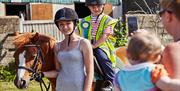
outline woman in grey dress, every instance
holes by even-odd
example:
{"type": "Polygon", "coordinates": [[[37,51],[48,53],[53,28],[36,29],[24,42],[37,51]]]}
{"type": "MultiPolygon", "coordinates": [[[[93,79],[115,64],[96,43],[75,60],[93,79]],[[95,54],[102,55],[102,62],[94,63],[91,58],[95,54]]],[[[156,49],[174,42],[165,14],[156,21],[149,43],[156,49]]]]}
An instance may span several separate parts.
{"type": "Polygon", "coordinates": [[[44,75],[47,77],[57,77],[56,84],[56,91],[90,91],[92,84],[94,72],[93,63],[93,58],[92,47],[89,41],[77,35],[74,31],[76,27],[78,19],[78,17],[75,11],[69,8],[63,8],[59,10],[58,10],[55,15],[55,19],[54,21],[60,31],[64,36],[64,40],[60,41],[62,42],[56,42],[58,43],[54,46],[57,61],[55,62],[57,70],[50,71],[48,72],[44,72],[44,75]]]}

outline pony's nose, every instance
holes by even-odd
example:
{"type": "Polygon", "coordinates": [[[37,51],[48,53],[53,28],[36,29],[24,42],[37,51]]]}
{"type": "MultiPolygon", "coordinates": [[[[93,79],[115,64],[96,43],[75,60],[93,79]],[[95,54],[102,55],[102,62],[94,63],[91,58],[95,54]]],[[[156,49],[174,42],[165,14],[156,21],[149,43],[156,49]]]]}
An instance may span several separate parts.
{"type": "Polygon", "coordinates": [[[19,80],[15,81],[14,82],[16,87],[20,89],[27,88],[27,84],[26,80],[22,79],[19,80]]]}
{"type": "Polygon", "coordinates": [[[23,87],[25,87],[26,83],[26,81],[22,79],[21,78],[20,85],[23,87]]]}
{"type": "Polygon", "coordinates": [[[22,79],[19,81],[19,83],[18,88],[22,89],[27,88],[27,84],[26,80],[22,79]]]}

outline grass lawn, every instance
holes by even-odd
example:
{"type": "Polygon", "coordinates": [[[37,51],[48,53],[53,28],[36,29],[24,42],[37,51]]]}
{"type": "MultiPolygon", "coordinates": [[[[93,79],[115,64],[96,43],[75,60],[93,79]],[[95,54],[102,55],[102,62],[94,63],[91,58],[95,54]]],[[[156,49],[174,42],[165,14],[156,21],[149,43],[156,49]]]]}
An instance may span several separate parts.
{"type": "MultiPolygon", "coordinates": [[[[41,91],[40,84],[39,83],[35,81],[31,81],[28,88],[26,89],[20,89],[16,88],[16,87],[13,82],[10,82],[0,81],[0,91],[41,91]]],[[[46,82],[46,85],[48,85],[47,81],[48,82],[50,81],[46,80],[45,80],[46,82]]],[[[51,87],[50,90],[48,91],[51,91],[51,87]]],[[[44,91],[46,90],[44,89],[43,89],[44,91]]]]}

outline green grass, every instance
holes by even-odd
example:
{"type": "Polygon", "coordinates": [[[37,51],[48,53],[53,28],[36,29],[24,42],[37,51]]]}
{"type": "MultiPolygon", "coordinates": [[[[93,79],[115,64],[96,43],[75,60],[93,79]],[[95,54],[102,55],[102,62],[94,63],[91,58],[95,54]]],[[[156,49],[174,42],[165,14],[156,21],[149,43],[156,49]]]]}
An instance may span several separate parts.
{"type": "MultiPolygon", "coordinates": [[[[16,73],[14,69],[15,69],[15,62],[14,60],[8,64],[10,65],[8,66],[1,66],[0,64],[0,91],[41,91],[41,88],[39,83],[33,80],[34,81],[31,81],[27,89],[20,89],[16,88],[16,87],[13,82],[14,78],[15,80],[15,75],[16,73]]],[[[49,84],[49,80],[46,79],[48,78],[43,78],[43,79],[45,82],[47,86],[49,84]]],[[[51,87],[50,90],[48,91],[51,91],[51,87]]],[[[44,91],[46,90],[44,89],[43,89],[44,91]]]]}
{"type": "MultiPolygon", "coordinates": [[[[39,83],[35,81],[31,81],[28,88],[26,89],[20,89],[16,88],[16,87],[12,81],[11,82],[1,81],[0,82],[0,91],[41,91],[40,84],[39,83]]],[[[45,81],[47,86],[49,81],[47,80],[46,80],[45,81]]],[[[48,91],[51,91],[51,87],[50,90],[48,91]]],[[[43,89],[44,91],[46,90],[44,89],[43,89]]]]}

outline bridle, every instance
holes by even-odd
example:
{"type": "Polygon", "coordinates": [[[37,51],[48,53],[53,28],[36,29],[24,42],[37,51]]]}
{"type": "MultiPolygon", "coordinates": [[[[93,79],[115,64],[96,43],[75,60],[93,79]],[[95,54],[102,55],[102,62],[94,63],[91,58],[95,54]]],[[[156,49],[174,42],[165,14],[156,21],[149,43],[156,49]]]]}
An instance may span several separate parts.
{"type": "MultiPolygon", "coordinates": [[[[42,55],[42,51],[40,47],[38,46],[40,45],[26,45],[23,47],[36,47],[38,50],[36,57],[35,55],[33,66],[30,68],[28,68],[24,66],[18,66],[18,69],[24,69],[28,71],[34,73],[32,74],[37,73],[37,68],[40,56],[42,58],[43,58],[42,55]]],[[[44,59],[41,60],[44,61],[44,59]]]]}
{"type": "MultiPolygon", "coordinates": [[[[32,73],[30,80],[34,80],[37,79],[40,73],[41,72],[37,70],[38,64],[40,61],[39,59],[41,58],[42,62],[42,64],[45,64],[45,59],[44,59],[42,50],[40,46],[41,45],[31,44],[30,45],[26,45],[23,47],[36,47],[37,49],[37,53],[34,59],[34,63],[33,63],[32,67],[29,68],[24,66],[18,66],[18,69],[24,69],[32,73]]],[[[40,81],[37,82],[40,82],[40,86],[42,91],[43,91],[42,84],[43,82],[43,84],[46,89],[46,91],[48,91],[50,87],[50,82],[48,86],[47,87],[45,83],[42,78],[40,81]]]]}

